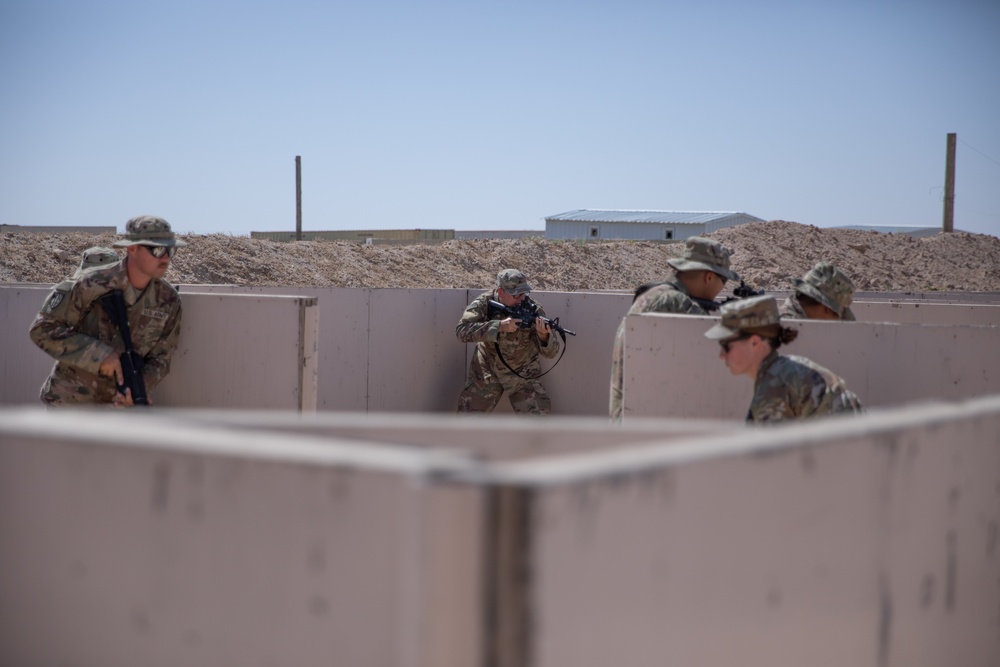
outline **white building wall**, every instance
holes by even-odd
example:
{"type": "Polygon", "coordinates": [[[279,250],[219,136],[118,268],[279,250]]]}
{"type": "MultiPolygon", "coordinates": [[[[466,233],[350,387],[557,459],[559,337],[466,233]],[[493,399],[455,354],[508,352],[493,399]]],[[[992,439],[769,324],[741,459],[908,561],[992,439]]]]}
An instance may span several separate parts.
{"type": "Polygon", "coordinates": [[[646,223],[628,222],[598,222],[555,220],[546,220],[545,239],[550,240],[651,240],[655,241],[674,240],[682,240],[721,229],[751,222],[761,222],[759,218],[743,213],[737,213],[706,223],[672,223],[650,222],[646,223]],[[672,239],[666,239],[666,231],[672,231],[672,239]],[[592,232],[596,229],[596,235],[592,232]]]}
{"type": "Polygon", "coordinates": [[[652,241],[681,240],[704,233],[706,227],[701,224],[677,223],[636,223],[612,222],[546,221],[545,239],[550,240],[648,240],[652,241]],[[666,239],[666,231],[672,231],[672,239],[666,239]],[[597,237],[592,235],[593,229],[597,229],[597,237]]]}

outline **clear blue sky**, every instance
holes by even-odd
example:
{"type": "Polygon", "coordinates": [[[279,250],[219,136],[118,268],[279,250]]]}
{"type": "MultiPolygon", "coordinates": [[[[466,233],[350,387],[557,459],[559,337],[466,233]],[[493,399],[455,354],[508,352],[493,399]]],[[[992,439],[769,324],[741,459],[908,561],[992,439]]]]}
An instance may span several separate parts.
{"type": "Polygon", "coordinates": [[[941,225],[947,132],[958,133],[955,225],[959,229],[1000,235],[1000,3],[996,0],[869,0],[688,2],[615,0],[284,2],[0,0],[0,223],[118,225],[135,214],[159,214],[183,232],[244,234],[295,227],[295,155],[303,156],[303,229],[409,228],[542,229],[544,216],[581,208],[735,211],[825,227],[847,224],[941,225]]]}

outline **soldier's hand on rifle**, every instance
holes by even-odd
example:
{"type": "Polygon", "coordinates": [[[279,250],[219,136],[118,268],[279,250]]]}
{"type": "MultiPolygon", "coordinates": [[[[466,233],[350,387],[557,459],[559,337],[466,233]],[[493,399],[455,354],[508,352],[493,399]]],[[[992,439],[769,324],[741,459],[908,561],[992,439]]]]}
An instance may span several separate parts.
{"type": "Polygon", "coordinates": [[[543,318],[539,317],[535,319],[535,330],[541,343],[547,343],[551,330],[550,325],[543,318]]]}
{"type": "Polygon", "coordinates": [[[125,393],[116,393],[112,401],[112,407],[119,408],[129,407],[134,405],[131,395],[131,390],[126,387],[125,393]]]}
{"type": "MultiPolygon", "coordinates": [[[[134,406],[134,402],[131,393],[131,389],[126,388],[125,393],[116,393],[112,402],[112,406],[118,408],[122,408],[134,406]]],[[[152,406],[152,399],[147,396],[147,405],[152,406]]]]}
{"type": "Polygon", "coordinates": [[[113,352],[101,362],[98,371],[99,375],[115,380],[117,386],[124,383],[124,376],[119,355],[117,352],[113,352]]]}
{"type": "Polygon", "coordinates": [[[516,331],[521,320],[513,318],[505,318],[507,319],[500,320],[499,329],[502,332],[512,332],[516,331]]]}

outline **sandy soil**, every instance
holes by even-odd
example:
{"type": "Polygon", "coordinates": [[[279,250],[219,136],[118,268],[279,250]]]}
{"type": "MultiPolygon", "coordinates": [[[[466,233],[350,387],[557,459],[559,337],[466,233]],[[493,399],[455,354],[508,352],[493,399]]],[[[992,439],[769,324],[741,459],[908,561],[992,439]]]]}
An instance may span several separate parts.
{"type": "MultiPolygon", "coordinates": [[[[538,239],[449,241],[437,244],[367,246],[346,242],[321,241],[282,243],[216,234],[183,236],[190,245],[179,252],[166,278],[175,283],[228,283],[255,285],[422,288],[431,287],[485,288],[491,286],[500,267],[522,268],[536,289],[567,291],[605,289],[631,289],[642,283],[671,275],[665,260],[680,253],[682,243],[545,241],[538,239]]],[[[790,276],[799,277],[819,260],[832,261],[851,276],[858,291],[1000,291],[1000,238],[985,235],[956,233],[924,238],[864,231],[824,229],[792,222],[773,221],[728,228],[708,235],[733,250],[733,268],[753,286],[770,290],[788,290],[790,276]]],[[[0,236],[0,282],[55,283],[74,271],[85,248],[97,245],[108,246],[115,240],[111,235],[66,234],[50,235],[7,231],[0,236]]]]}

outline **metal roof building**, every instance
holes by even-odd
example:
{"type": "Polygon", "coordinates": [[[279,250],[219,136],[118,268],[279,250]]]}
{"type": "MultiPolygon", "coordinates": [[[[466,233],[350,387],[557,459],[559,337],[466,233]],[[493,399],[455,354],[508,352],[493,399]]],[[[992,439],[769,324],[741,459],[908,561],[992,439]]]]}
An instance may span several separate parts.
{"type": "Polygon", "coordinates": [[[699,212],[627,210],[582,209],[546,217],[545,238],[549,240],[653,240],[664,241],[681,240],[720,229],[750,222],[764,222],[760,218],[741,212],[699,212]]]}

